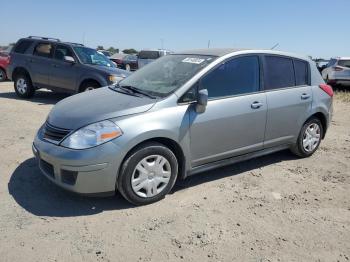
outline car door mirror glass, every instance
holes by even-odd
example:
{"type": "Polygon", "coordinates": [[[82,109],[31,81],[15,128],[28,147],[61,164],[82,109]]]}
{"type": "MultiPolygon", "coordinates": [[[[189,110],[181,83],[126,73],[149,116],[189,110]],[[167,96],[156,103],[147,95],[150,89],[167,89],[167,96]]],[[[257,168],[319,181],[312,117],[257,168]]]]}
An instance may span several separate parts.
{"type": "Polygon", "coordinates": [[[71,56],[64,56],[64,61],[70,63],[75,63],[75,59],[71,56]]]}

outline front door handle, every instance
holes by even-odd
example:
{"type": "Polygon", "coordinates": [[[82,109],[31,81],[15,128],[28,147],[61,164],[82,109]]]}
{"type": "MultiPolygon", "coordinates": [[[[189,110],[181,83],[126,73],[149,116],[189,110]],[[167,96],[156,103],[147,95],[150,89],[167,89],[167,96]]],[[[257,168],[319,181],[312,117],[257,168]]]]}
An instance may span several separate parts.
{"type": "Polygon", "coordinates": [[[252,109],[257,109],[263,106],[264,105],[260,102],[256,101],[252,103],[251,106],[252,109]]]}
{"type": "Polygon", "coordinates": [[[310,95],[306,93],[303,93],[301,96],[302,101],[303,100],[307,100],[306,99],[310,98],[310,95]]]}

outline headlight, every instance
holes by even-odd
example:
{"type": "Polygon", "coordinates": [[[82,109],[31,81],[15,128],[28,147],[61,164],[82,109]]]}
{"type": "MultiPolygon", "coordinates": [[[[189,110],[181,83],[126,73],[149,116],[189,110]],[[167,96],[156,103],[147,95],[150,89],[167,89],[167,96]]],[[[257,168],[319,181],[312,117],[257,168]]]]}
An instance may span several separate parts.
{"type": "Polygon", "coordinates": [[[76,131],[72,134],[67,137],[61,144],[62,146],[67,147],[73,149],[84,149],[96,146],[109,141],[122,135],[122,130],[115,124],[111,121],[107,120],[103,120],[105,121],[98,122],[84,127],[76,131]]]}
{"type": "Polygon", "coordinates": [[[109,74],[108,79],[111,83],[116,83],[125,78],[125,76],[123,75],[117,76],[119,75],[110,75],[109,74]]]}

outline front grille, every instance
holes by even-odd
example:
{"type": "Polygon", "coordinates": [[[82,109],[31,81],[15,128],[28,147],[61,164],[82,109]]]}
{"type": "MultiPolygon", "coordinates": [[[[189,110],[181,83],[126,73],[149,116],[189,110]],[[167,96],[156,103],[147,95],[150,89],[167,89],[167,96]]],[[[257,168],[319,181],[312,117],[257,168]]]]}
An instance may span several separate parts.
{"type": "Polygon", "coordinates": [[[77,179],[78,173],[77,171],[73,171],[65,170],[61,169],[61,181],[66,184],[73,185],[75,184],[77,179]]]}
{"type": "Polygon", "coordinates": [[[65,136],[69,134],[71,130],[67,129],[58,128],[51,125],[47,122],[44,124],[43,131],[43,138],[49,140],[49,141],[60,142],[65,136]]]}
{"type": "Polygon", "coordinates": [[[54,167],[49,163],[41,159],[40,161],[40,165],[42,169],[44,172],[45,173],[51,177],[54,178],[54,167]]]}

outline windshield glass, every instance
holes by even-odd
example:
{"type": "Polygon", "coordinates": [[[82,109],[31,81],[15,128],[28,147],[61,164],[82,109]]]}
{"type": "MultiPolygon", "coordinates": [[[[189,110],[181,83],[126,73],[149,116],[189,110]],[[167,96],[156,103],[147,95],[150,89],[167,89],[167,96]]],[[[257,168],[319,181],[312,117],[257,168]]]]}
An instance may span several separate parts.
{"type": "Polygon", "coordinates": [[[110,60],[104,55],[98,52],[94,49],[85,47],[79,47],[74,47],[74,49],[80,60],[83,64],[88,64],[105,66],[110,67],[115,67],[111,60],[110,60]]]}
{"type": "Polygon", "coordinates": [[[198,72],[205,67],[216,58],[212,56],[194,55],[169,55],[158,59],[146,66],[140,69],[119,83],[120,86],[131,86],[155,96],[164,97],[168,95],[180,87],[198,72]]]}

